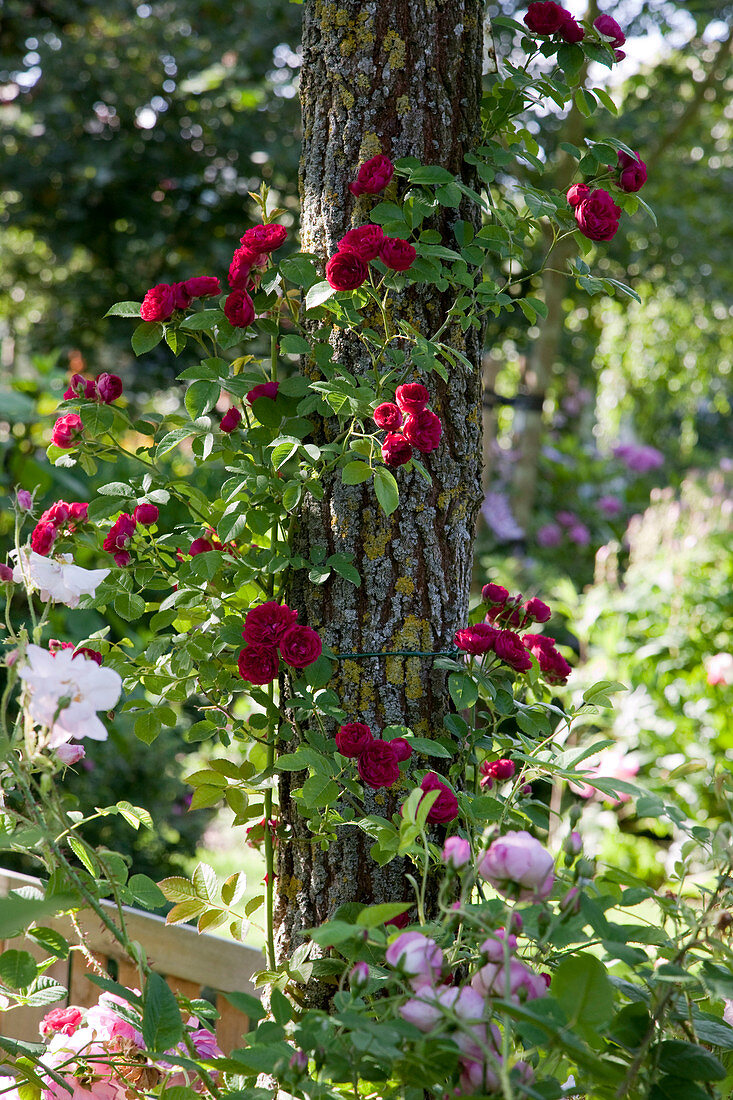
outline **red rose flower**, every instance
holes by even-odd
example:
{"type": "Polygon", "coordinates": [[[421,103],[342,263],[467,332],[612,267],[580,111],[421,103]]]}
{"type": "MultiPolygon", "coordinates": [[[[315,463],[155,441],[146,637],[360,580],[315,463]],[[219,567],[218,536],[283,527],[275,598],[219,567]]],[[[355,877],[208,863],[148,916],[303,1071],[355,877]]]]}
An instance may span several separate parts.
{"type": "Polygon", "coordinates": [[[117,551],[112,555],[115,562],[118,567],[123,568],[129,564],[131,560],[131,554],[127,551],[117,551]]]}
{"type": "Polygon", "coordinates": [[[223,416],[220,423],[220,427],[221,431],[228,434],[232,432],[238,428],[242,418],[242,414],[237,408],[231,407],[223,416]]]}
{"type": "Polygon", "coordinates": [[[227,297],[224,304],[224,312],[227,319],[233,327],[246,328],[255,320],[255,312],[253,302],[245,290],[234,290],[227,297]]]}
{"type": "Polygon", "coordinates": [[[197,556],[198,554],[214,550],[215,548],[207,538],[199,537],[192,542],[188,552],[192,556],[197,556]]]}
{"type": "Polygon", "coordinates": [[[136,526],[136,521],[131,514],[123,513],[118,518],[112,526],[109,532],[103,542],[103,548],[106,552],[114,554],[117,551],[125,551],[134,533],[136,526]]]}
{"type": "Polygon", "coordinates": [[[395,751],[398,762],[402,762],[410,758],[412,754],[412,748],[408,741],[404,738],[398,737],[392,739],[389,743],[395,751]]]}
{"type": "Polygon", "coordinates": [[[340,727],[336,735],[336,747],[343,756],[358,758],[364,750],[374,739],[369,726],[363,723],[356,722],[346,724],[340,727]]]}
{"type": "Polygon", "coordinates": [[[143,321],[156,322],[169,320],[176,306],[176,288],[169,284],[158,284],[147,291],[140,308],[140,315],[143,321]]]}
{"type": "Polygon", "coordinates": [[[283,635],[296,623],[298,612],[284,604],[280,604],[274,601],[269,601],[250,609],[246,614],[243,632],[243,637],[247,643],[276,648],[280,645],[283,635]]]}
{"type": "Polygon", "coordinates": [[[439,445],[442,432],[442,425],[439,417],[427,408],[420,412],[412,414],[407,418],[403,430],[404,437],[417,449],[423,453],[428,453],[436,449],[439,445]]]}
{"type": "Polygon", "coordinates": [[[405,928],[410,922],[408,912],[404,912],[384,922],[385,926],[393,926],[400,929],[405,928]]]}
{"type": "Polygon", "coordinates": [[[100,666],[103,664],[103,659],[101,654],[89,647],[80,647],[74,654],[74,658],[81,656],[92,660],[100,666]]]}
{"type": "Polygon", "coordinates": [[[229,285],[232,289],[243,290],[249,289],[250,273],[252,268],[264,266],[267,260],[266,254],[244,247],[235,250],[229,269],[228,276],[229,285]]]}
{"type": "Polygon", "coordinates": [[[184,281],[183,286],[190,299],[199,298],[205,298],[215,296],[221,294],[221,287],[219,279],[213,276],[199,276],[190,278],[184,281]]]}
{"type": "Polygon", "coordinates": [[[61,500],[54,503],[50,508],[43,512],[40,518],[40,522],[47,522],[52,524],[57,528],[61,528],[68,522],[70,515],[70,505],[61,500]]]}
{"type": "Polygon", "coordinates": [[[144,526],[150,526],[158,521],[159,511],[158,507],[150,503],[143,503],[135,508],[133,514],[133,519],[138,523],[144,526]]]}
{"type": "Polygon", "coordinates": [[[61,449],[70,449],[77,446],[83,432],[83,424],[80,416],[75,413],[69,413],[59,418],[54,425],[51,436],[51,443],[61,449]]]}
{"type": "Polygon", "coordinates": [[[384,235],[381,226],[369,223],[349,230],[338,243],[337,248],[339,252],[352,252],[365,262],[375,259],[379,254],[384,235]]]}
{"type": "Polygon", "coordinates": [[[569,188],[566,194],[567,201],[572,207],[576,207],[591,194],[591,189],[585,184],[575,184],[569,188]]]}
{"type": "Polygon", "coordinates": [[[399,780],[399,769],[397,755],[391,743],[380,740],[374,740],[364,747],[359,756],[357,767],[360,778],[368,786],[374,789],[391,786],[399,780]]]}
{"type": "Polygon", "coordinates": [[[45,1015],[40,1024],[40,1031],[43,1038],[53,1034],[73,1035],[82,1021],[82,1012],[75,1007],[53,1009],[45,1015]]]}
{"type": "Polygon", "coordinates": [[[529,599],[524,606],[525,618],[525,622],[531,622],[544,623],[550,620],[552,613],[551,608],[537,597],[529,599]]]}
{"type": "Polygon", "coordinates": [[[581,232],[588,238],[596,241],[609,240],[617,233],[621,211],[607,191],[597,188],[575,208],[575,218],[581,232]]]}
{"type": "Polygon", "coordinates": [[[619,177],[618,186],[626,192],[632,193],[639,191],[647,180],[647,170],[645,164],[636,152],[633,157],[623,152],[618,152],[619,177]]]}
{"type": "Polygon", "coordinates": [[[36,553],[43,556],[47,556],[50,552],[58,535],[58,530],[54,524],[46,521],[39,521],[31,535],[31,549],[36,553]]]}
{"type": "Polygon", "coordinates": [[[495,780],[501,781],[505,781],[512,778],[516,772],[516,768],[512,760],[506,759],[501,759],[493,761],[483,761],[479,767],[479,771],[481,775],[480,785],[482,789],[492,789],[495,780]]]}
{"type": "Polygon", "coordinates": [[[259,398],[267,398],[273,400],[276,398],[279,387],[279,382],[274,382],[270,381],[256,386],[246,394],[246,399],[250,405],[259,398]]]}
{"type": "Polygon", "coordinates": [[[611,45],[614,47],[621,47],[626,41],[625,35],[616,21],[610,15],[604,14],[596,18],[593,24],[600,34],[611,39],[611,45]]]}
{"type": "Polygon", "coordinates": [[[407,383],[397,387],[395,397],[398,407],[407,415],[419,413],[425,410],[430,400],[430,396],[426,387],[418,383],[407,383]]]}
{"type": "Polygon", "coordinates": [[[372,158],[360,166],[356,181],[349,184],[349,191],[356,196],[364,194],[377,194],[384,189],[391,180],[394,174],[394,166],[389,158],[383,153],[372,158]]]}
{"type": "Polygon", "coordinates": [[[454,643],[460,649],[472,655],[479,656],[489,652],[493,649],[495,639],[500,631],[486,623],[478,623],[459,630],[454,634],[454,643]]]}
{"type": "Polygon", "coordinates": [[[69,526],[69,530],[74,530],[76,524],[85,524],[88,520],[88,503],[82,502],[75,502],[69,505],[69,520],[73,522],[69,526]]]}
{"type": "Polygon", "coordinates": [[[530,4],[523,20],[528,29],[536,34],[549,35],[555,33],[562,28],[565,18],[571,14],[552,0],[539,0],[530,4]]]}
{"type": "Polygon", "coordinates": [[[95,384],[96,391],[102,403],[109,404],[121,396],[123,389],[123,384],[121,378],[116,375],[105,372],[97,377],[95,384]]]}
{"type": "Polygon", "coordinates": [[[13,583],[13,569],[9,566],[3,563],[0,563],[0,583],[13,583]]]}
{"type": "Polygon", "coordinates": [[[78,373],[72,376],[69,386],[63,395],[63,400],[77,399],[96,400],[97,396],[96,386],[94,381],[85,379],[82,375],[78,373]]]}
{"type": "Polygon", "coordinates": [[[352,290],[362,285],[368,276],[368,270],[366,262],[353,252],[338,252],[327,261],[326,270],[326,278],[332,288],[338,291],[345,291],[352,290]]]}
{"type": "Polygon", "coordinates": [[[248,644],[245,648],[240,651],[238,659],[238,670],[241,678],[256,685],[263,685],[269,683],[277,677],[279,669],[278,651],[268,646],[248,644]]]}
{"type": "Polygon", "coordinates": [[[318,659],[322,651],[322,643],[319,635],[311,627],[296,624],[289,627],[280,640],[280,652],[284,661],[292,667],[301,669],[311,664],[318,659]]]}
{"type": "Polygon", "coordinates": [[[395,431],[402,426],[403,418],[399,408],[394,404],[390,402],[384,402],[377,407],[374,412],[373,418],[377,426],[381,429],[389,431],[395,431]]]}
{"type": "Polygon", "coordinates": [[[570,44],[575,44],[581,41],[585,35],[585,30],[575,19],[569,12],[565,12],[564,18],[559,30],[559,34],[564,41],[570,44]]]}
{"type": "Polygon", "coordinates": [[[406,463],[412,458],[412,446],[402,434],[398,433],[389,433],[385,438],[381,447],[381,451],[384,462],[388,465],[397,467],[406,463]]]}
{"type": "Polygon", "coordinates": [[[174,301],[175,309],[185,310],[189,307],[192,299],[187,290],[184,281],[172,284],[174,292],[174,301]]]}
{"type": "Polygon", "coordinates": [[[482,587],[482,598],[488,604],[502,606],[506,603],[509,597],[509,592],[505,587],[494,583],[488,583],[482,587]]]}
{"type": "Polygon", "coordinates": [[[411,267],[415,260],[417,255],[415,248],[408,242],[398,238],[384,237],[380,247],[380,257],[387,267],[399,272],[405,271],[411,267]]]}
{"type": "Polygon", "coordinates": [[[456,819],[458,812],[458,801],[455,794],[439,777],[435,772],[429,772],[421,782],[421,788],[425,791],[439,790],[439,795],[427,815],[427,822],[444,824],[456,819]]]}
{"type": "Polygon", "coordinates": [[[555,639],[544,635],[526,634],[522,636],[522,641],[525,646],[537,659],[542,673],[550,683],[565,683],[572,670],[570,665],[555,647],[555,639]]]}
{"type": "Polygon", "coordinates": [[[269,253],[279,248],[287,238],[287,230],[282,225],[272,224],[258,225],[248,229],[240,239],[241,244],[253,251],[260,253],[269,253]]]}
{"type": "Polygon", "coordinates": [[[532,666],[532,662],[519,636],[510,630],[500,630],[494,642],[494,650],[497,656],[517,672],[527,672],[532,666]]]}

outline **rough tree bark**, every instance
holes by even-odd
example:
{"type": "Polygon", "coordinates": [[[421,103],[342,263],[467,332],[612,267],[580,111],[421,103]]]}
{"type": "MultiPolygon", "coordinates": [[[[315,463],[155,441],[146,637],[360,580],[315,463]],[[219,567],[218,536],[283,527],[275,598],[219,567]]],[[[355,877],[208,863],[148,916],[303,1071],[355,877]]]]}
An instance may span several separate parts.
{"type": "MultiPolygon", "coordinates": [[[[373,198],[353,199],[347,188],[361,162],[382,151],[394,159],[409,155],[445,168],[471,182],[471,170],[462,157],[478,140],[483,58],[483,6],[480,0],[354,0],[305,0],[301,94],[304,130],[301,175],[302,247],[326,260],[347,228],[368,221],[373,198]]],[[[448,342],[468,356],[473,366],[454,368],[446,385],[434,374],[425,379],[443,424],[442,446],[425,460],[434,480],[431,488],[417,475],[398,471],[400,509],[388,520],[378,508],[372,485],[344,486],[338,475],[326,483],[323,502],[308,501],[298,517],[294,548],[307,554],[311,547],[352,554],[363,581],[359,589],[334,575],[325,585],[310,585],[304,573],[297,574],[291,602],[337,653],[370,653],[396,650],[435,651],[450,649],[455,630],[466,622],[475,520],[480,501],[481,433],[480,334],[472,329],[466,338],[458,328],[449,331],[448,342]]],[[[380,870],[368,854],[372,841],[351,826],[325,852],[312,845],[289,794],[303,779],[286,772],[280,783],[281,816],[293,828],[294,842],[278,846],[276,924],[278,957],[290,956],[304,928],[324,922],[341,903],[411,899],[401,859],[380,870]]],[[[424,737],[440,730],[449,705],[444,674],[427,658],[342,659],[332,684],[351,720],[367,721],[377,734],[387,724],[405,724],[424,737]]],[[[437,331],[451,302],[430,287],[405,291],[395,310],[426,334],[437,331]]],[[[337,333],[332,337],[337,359],[357,374],[368,370],[353,339],[337,333]]],[[[367,800],[367,810],[389,818],[406,793],[377,793],[367,800]]],[[[432,223],[452,245],[451,221],[478,216],[468,207],[441,211],[432,223]]]]}

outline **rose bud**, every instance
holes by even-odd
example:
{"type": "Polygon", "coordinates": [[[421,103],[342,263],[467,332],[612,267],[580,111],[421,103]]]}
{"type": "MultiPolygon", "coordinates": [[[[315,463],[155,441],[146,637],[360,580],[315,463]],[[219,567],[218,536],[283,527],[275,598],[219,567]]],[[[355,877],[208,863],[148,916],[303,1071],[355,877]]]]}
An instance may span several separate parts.
{"type": "Polygon", "coordinates": [[[133,512],[133,517],[136,522],[144,526],[150,526],[158,521],[159,509],[154,505],[150,503],[143,503],[135,508],[133,512]]]}
{"type": "Polygon", "coordinates": [[[220,428],[222,432],[229,434],[239,427],[242,417],[241,412],[232,406],[223,416],[220,423],[220,428]]]}

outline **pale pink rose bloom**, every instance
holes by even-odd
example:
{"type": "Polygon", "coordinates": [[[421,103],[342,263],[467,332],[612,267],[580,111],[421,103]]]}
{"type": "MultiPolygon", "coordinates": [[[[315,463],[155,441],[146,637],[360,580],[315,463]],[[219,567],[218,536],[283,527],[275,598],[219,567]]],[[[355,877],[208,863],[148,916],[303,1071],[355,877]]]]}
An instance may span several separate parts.
{"type": "Polygon", "coordinates": [[[448,866],[458,869],[464,866],[470,861],[471,855],[471,848],[468,840],[457,836],[451,836],[446,840],[443,851],[443,860],[448,866]]]}
{"type": "Polygon", "coordinates": [[[507,945],[506,950],[506,954],[510,955],[517,949],[517,937],[511,933],[508,934],[504,928],[499,928],[488,938],[481,944],[480,948],[481,952],[487,956],[490,962],[503,962],[505,955],[505,940],[507,945]]]}
{"type": "Polygon", "coordinates": [[[469,1095],[475,1092],[490,1094],[500,1091],[500,1080],[493,1068],[485,1062],[475,1061],[462,1061],[462,1071],[459,1081],[461,1092],[465,1095],[469,1095]]]}
{"type": "Polygon", "coordinates": [[[728,999],[724,999],[724,1007],[723,1020],[732,1027],[733,1025],[733,1000],[728,999]]]}
{"type": "Polygon", "coordinates": [[[57,757],[64,765],[70,766],[78,762],[86,756],[85,750],[81,745],[65,743],[57,747],[56,752],[57,757]]]}
{"type": "Polygon", "coordinates": [[[516,896],[521,900],[539,900],[549,896],[554,882],[554,859],[544,847],[526,831],[511,831],[493,842],[480,860],[478,866],[479,873],[502,894],[516,896]]]}
{"type": "MultiPolygon", "coordinates": [[[[417,988],[415,997],[409,999],[399,1008],[399,1012],[403,1019],[412,1024],[422,1031],[427,1032],[437,1025],[444,1016],[438,999],[439,989],[427,984],[417,988]]],[[[456,996],[459,990],[455,990],[456,996]]]]}
{"type": "MultiPolygon", "coordinates": [[[[620,747],[605,750],[596,757],[591,758],[587,763],[589,776],[627,781],[632,780],[638,773],[640,766],[637,757],[620,747]]],[[[599,799],[606,799],[616,805],[630,801],[631,796],[627,793],[620,791],[617,799],[598,790],[588,782],[581,783],[571,782],[570,786],[573,791],[581,797],[588,799],[595,797],[599,799]]]]}
{"type": "Polygon", "coordinates": [[[26,683],[27,711],[34,723],[50,728],[49,747],[54,748],[75,738],[89,737],[95,740],[107,740],[107,730],[96,714],[97,710],[109,710],[118,702],[121,691],[121,676],[111,669],[99,666],[96,662],[83,655],[74,655],[71,649],[59,650],[54,654],[31,643],[26,650],[26,661],[19,670],[19,677],[26,683]],[[69,704],[59,711],[59,702],[69,698],[69,704]]]}
{"type": "Polygon", "coordinates": [[[547,986],[543,978],[533,972],[518,959],[511,957],[506,968],[503,963],[489,963],[476,972],[471,981],[472,988],[481,996],[489,998],[491,997],[506,998],[515,1003],[521,1003],[539,998],[547,994],[547,986]]]}
{"type": "Polygon", "coordinates": [[[725,652],[720,652],[705,658],[704,662],[707,678],[707,683],[711,686],[724,685],[728,686],[733,684],[733,654],[725,652]]]}
{"type": "Polygon", "coordinates": [[[144,1044],[141,1033],[115,1012],[100,999],[100,1003],[88,1009],[86,1023],[87,1027],[93,1030],[98,1041],[108,1041],[114,1038],[122,1038],[134,1042],[137,1046],[142,1048],[144,1044]]]}
{"type": "Polygon", "coordinates": [[[38,591],[41,599],[65,604],[72,608],[77,608],[81,595],[93,595],[100,583],[109,573],[110,569],[88,570],[74,564],[70,555],[65,555],[61,560],[39,555],[28,547],[22,547],[19,556],[16,551],[11,551],[11,556],[17,559],[13,574],[13,578],[16,583],[22,583],[31,591],[38,591]]]}
{"type": "Polygon", "coordinates": [[[400,969],[409,976],[413,988],[426,984],[433,984],[441,971],[443,959],[443,952],[432,940],[417,932],[408,932],[400,935],[388,947],[385,956],[387,964],[400,969]]]}

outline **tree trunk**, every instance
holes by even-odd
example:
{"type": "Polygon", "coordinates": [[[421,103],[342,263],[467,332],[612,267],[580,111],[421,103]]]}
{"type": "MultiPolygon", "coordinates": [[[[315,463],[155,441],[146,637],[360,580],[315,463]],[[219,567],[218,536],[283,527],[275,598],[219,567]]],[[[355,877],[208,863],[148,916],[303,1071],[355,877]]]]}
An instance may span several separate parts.
{"type": "MultiPolygon", "coordinates": [[[[479,0],[381,0],[373,2],[305,0],[301,94],[304,130],[301,172],[302,247],[326,260],[345,231],[368,220],[374,197],[353,198],[347,189],[361,162],[382,151],[394,160],[411,155],[472,182],[471,170],[462,158],[478,141],[482,77],[483,5],[479,0]]],[[[337,654],[393,651],[444,651],[451,648],[455,630],[466,623],[476,514],[480,503],[481,428],[480,333],[472,328],[467,336],[455,328],[446,341],[469,357],[472,367],[453,367],[447,385],[434,374],[418,379],[430,388],[432,405],[444,424],[440,448],[425,458],[434,482],[429,488],[418,474],[398,470],[400,508],[388,519],[379,509],[372,484],[345,486],[338,475],[326,481],[323,501],[307,500],[298,517],[293,548],[307,556],[312,548],[351,553],[363,581],[359,589],[334,574],[323,586],[310,584],[304,571],[296,573],[291,601],[337,654]]],[[[305,928],[323,923],[342,903],[413,900],[402,859],[380,869],[368,854],[372,841],[354,826],[344,827],[326,852],[312,842],[289,794],[303,779],[286,772],[280,782],[281,817],[292,827],[293,839],[278,849],[276,924],[278,957],[289,957],[305,928]]],[[[350,721],[367,722],[377,736],[387,724],[407,725],[422,737],[440,732],[449,706],[446,678],[429,657],[372,657],[340,660],[332,684],[350,721]]],[[[427,336],[440,326],[451,300],[430,286],[405,290],[394,308],[427,336]]],[[[369,370],[354,339],[336,330],[332,339],[337,359],[357,375],[369,370]]],[[[395,792],[367,792],[367,812],[391,818],[413,782],[395,792]]],[[[458,218],[475,220],[478,214],[467,205],[457,210],[441,208],[429,227],[439,229],[446,244],[454,244],[450,225],[458,218]]]]}

